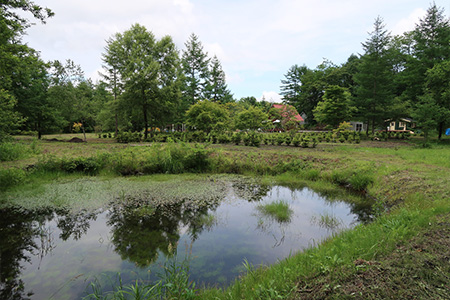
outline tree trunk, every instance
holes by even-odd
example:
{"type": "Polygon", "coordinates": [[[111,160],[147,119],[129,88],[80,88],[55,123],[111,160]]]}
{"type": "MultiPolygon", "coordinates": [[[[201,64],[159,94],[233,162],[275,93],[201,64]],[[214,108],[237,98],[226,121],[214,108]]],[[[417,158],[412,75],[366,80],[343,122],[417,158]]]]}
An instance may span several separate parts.
{"type": "Polygon", "coordinates": [[[148,134],[148,123],[147,108],[145,104],[143,106],[144,127],[145,127],[144,130],[144,139],[147,140],[148,134]]]}
{"type": "Polygon", "coordinates": [[[438,140],[442,140],[441,139],[443,133],[444,127],[444,122],[440,122],[439,125],[438,130],[439,134],[438,136],[438,140]]]}
{"type": "Polygon", "coordinates": [[[116,112],[115,117],[115,137],[117,137],[118,133],[118,116],[116,112]]]}
{"type": "Polygon", "coordinates": [[[38,122],[37,125],[38,139],[40,140],[42,136],[42,132],[40,124],[40,122],[38,122]]]}
{"type": "Polygon", "coordinates": [[[87,142],[86,134],[85,131],[84,126],[85,125],[81,126],[83,133],[84,138],[84,142],[87,142]]]}

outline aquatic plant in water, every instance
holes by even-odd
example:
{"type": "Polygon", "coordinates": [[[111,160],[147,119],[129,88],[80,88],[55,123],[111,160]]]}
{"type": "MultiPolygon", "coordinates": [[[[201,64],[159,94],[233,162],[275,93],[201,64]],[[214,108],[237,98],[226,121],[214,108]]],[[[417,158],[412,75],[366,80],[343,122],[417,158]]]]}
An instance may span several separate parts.
{"type": "Polygon", "coordinates": [[[343,223],[343,221],[336,217],[327,213],[326,213],[319,216],[313,216],[311,219],[311,223],[319,226],[328,230],[333,231],[337,230],[342,227],[343,223]]]}
{"type": "Polygon", "coordinates": [[[294,210],[290,209],[290,208],[288,203],[282,200],[279,200],[274,202],[265,204],[261,204],[257,206],[257,209],[264,215],[269,216],[276,220],[277,222],[284,223],[289,222],[292,216],[294,210]]]}

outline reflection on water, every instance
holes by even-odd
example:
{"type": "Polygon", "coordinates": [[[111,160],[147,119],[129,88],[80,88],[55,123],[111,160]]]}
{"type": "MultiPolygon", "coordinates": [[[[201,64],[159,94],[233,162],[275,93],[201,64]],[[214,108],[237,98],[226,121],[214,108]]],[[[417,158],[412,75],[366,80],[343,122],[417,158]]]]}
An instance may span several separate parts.
{"type": "Polygon", "coordinates": [[[221,285],[230,283],[243,269],[243,259],[255,265],[273,263],[324,238],[334,232],[350,227],[359,222],[365,222],[370,219],[370,208],[352,205],[336,200],[329,200],[308,189],[298,189],[278,186],[274,187],[255,183],[247,184],[235,182],[223,197],[215,196],[207,201],[186,198],[157,202],[157,195],[127,195],[117,198],[107,210],[94,212],[82,211],[75,213],[63,210],[56,211],[48,210],[34,211],[12,208],[0,209],[0,299],[75,299],[83,296],[88,281],[102,273],[112,277],[119,272],[123,275],[124,284],[136,277],[151,279],[150,274],[155,274],[168,256],[173,253],[172,248],[178,248],[178,255],[184,258],[186,245],[192,245],[191,277],[200,284],[221,285]],[[258,205],[280,200],[288,204],[293,213],[289,221],[279,222],[275,219],[258,214],[258,205]]]}

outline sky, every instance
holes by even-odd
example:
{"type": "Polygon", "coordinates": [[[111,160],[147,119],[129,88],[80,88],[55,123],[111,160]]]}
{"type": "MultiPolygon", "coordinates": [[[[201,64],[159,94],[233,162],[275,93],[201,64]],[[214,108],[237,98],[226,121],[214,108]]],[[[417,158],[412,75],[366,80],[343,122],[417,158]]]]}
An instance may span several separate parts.
{"type": "MultiPolygon", "coordinates": [[[[345,63],[350,54],[363,54],[361,43],[367,40],[378,15],[383,19],[387,30],[396,35],[413,29],[431,5],[432,0],[374,0],[370,1],[352,0],[157,0],[33,0],[37,4],[52,9],[55,15],[44,24],[37,23],[29,29],[23,40],[31,47],[39,51],[45,61],[71,59],[83,69],[86,76],[95,82],[100,79],[98,73],[102,68],[101,56],[107,40],[116,33],[122,33],[137,23],[144,26],[159,39],[166,35],[171,35],[181,55],[189,36],[193,33],[197,35],[209,57],[217,56],[226,75],[228,87],[236,99],[250,96],[280,103],[280,85],[290,67],[296,64],[315,69],[325,58],[338,65],[345,63]]],[[[444,9],[445,15],[449,16],[450,0],[435,0],[436,5],[444,9]]]]}

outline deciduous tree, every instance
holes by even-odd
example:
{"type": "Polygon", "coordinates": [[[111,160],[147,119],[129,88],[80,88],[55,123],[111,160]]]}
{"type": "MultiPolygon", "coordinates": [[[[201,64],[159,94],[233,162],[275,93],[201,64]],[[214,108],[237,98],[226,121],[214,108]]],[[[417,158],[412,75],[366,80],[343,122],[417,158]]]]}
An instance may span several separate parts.
{"type": "Polygon", "coordinates": [[[202,130],[208,132],[214,129],[225,129],[228,127],[229,119],[229,112],[224,105],[208,100],[203,100],[191,106],[186,113],[186,121],[188,125],[198,130],[202,130]]]}
{"type": "Polygon", "coordinates": [[[268,120],[268,115],[261,110],[260,108],[253,106],[252,106],[247,109],[243,111],[240,112],[236,117],[235,124],[238,129],[244,130],[248,129],[252,130],[256,130],[263,127],[265,122],[269,121],[268,120]]]}
{"type": "Polygon", "coordinates": [[[124,85],[124,92],[121,98],[121,102],[126,102],[132,110],[140,110],[142,119],[142,126],[145,130],[145,138],[147,138],[148,130],[151,124],[155,126],[161,126],[169,115],[173,112],[176,104],[179,100],[180,83],[179,60],[176,48],[170,36],[166,36],[158,41],[153,34],[144,27],[136,23],[128,30],[123,33],[117,33],[112,39],[108,40],[107,51],[105,55],[113,61],[116,66],[124,85]]]}
{"type": "Polygon", "coordinates": [[[314,115],[316,119],[319,123],[326,124],[330,125],[336,128],[339,124],[345,121],[350,121],[352,115],[353,109],[351,106],[351,95],[346,88],[344,88],[337,86],[329,86],[325,91],[323,98],[314,110],[314,115]]]}

